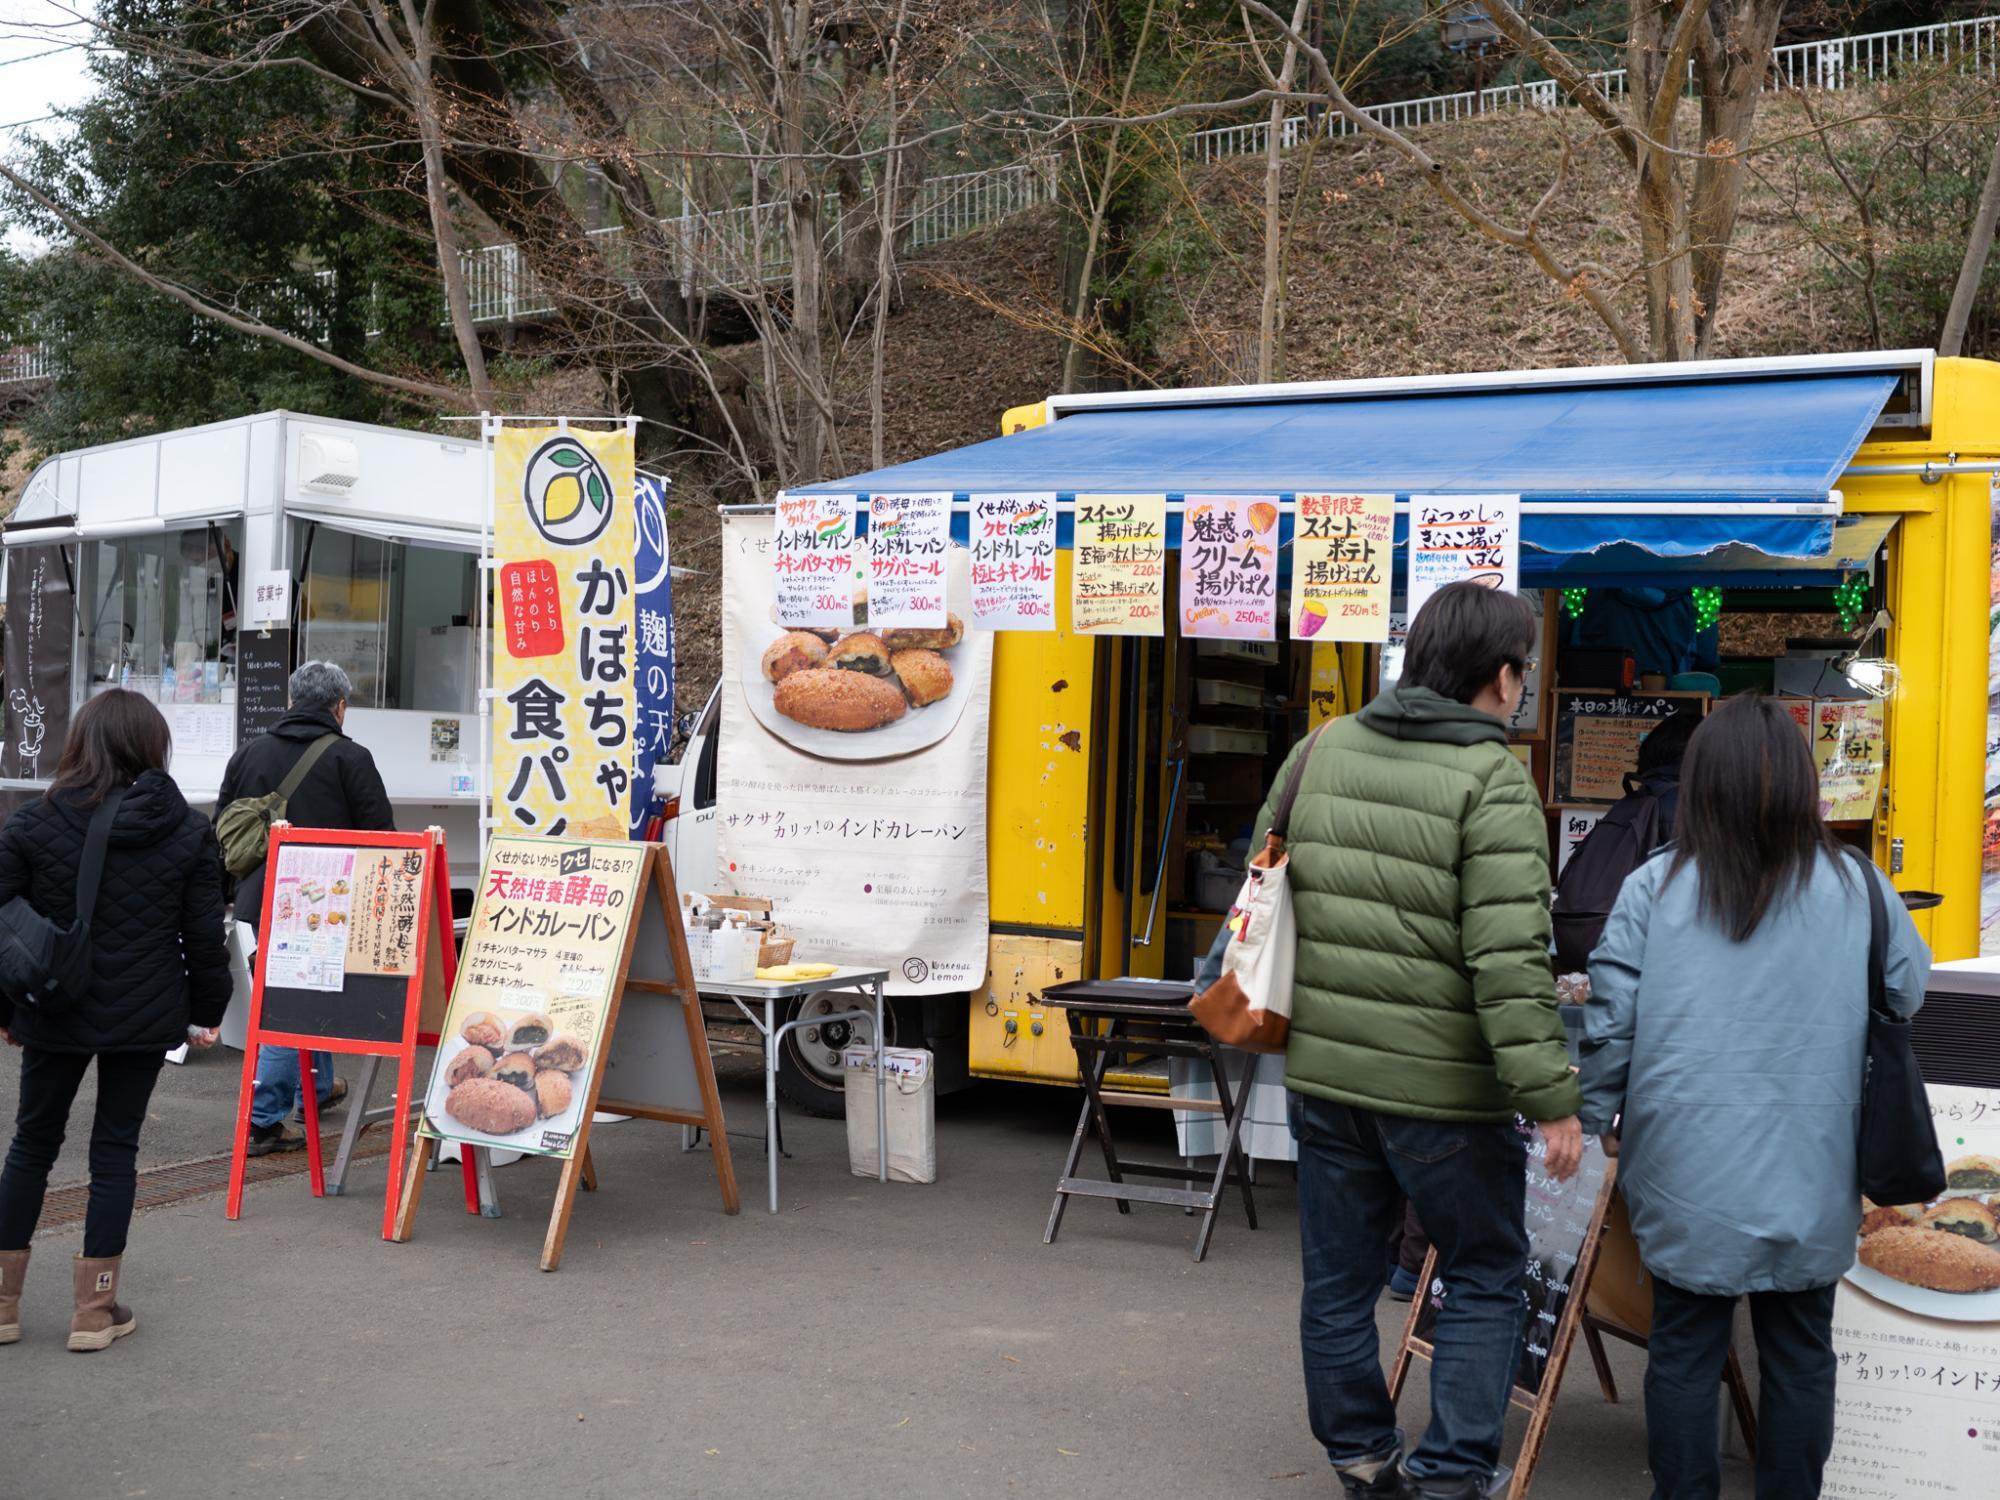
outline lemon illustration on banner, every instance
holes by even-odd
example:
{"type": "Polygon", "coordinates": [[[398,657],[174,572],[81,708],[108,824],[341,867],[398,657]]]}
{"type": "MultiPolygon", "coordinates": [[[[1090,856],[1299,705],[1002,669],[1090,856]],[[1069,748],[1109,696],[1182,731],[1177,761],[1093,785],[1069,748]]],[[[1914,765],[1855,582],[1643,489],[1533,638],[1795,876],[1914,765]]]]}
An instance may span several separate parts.
{"type": "Polygon", "coordinates": [[[530,518],[537,531],[552,544],[569,547],[584,545],[599,537],[609,522],[614,506],[612,485],[600,461],[573,437],[563,435],[544,443],[531,457],[524,471],[523,498],[530,518]]]}

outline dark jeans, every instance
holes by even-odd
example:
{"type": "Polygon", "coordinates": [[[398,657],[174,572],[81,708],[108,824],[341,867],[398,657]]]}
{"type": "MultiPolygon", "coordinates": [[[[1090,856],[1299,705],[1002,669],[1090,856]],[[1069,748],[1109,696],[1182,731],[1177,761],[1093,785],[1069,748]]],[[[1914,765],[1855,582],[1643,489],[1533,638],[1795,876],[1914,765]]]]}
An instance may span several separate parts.
{"type": "MultiPolygon", "coordinates": [[[[1833,1442],[1837,1358],[1830,1344],[1835,1286],[1790,1293],[1753,1293],[1748,1297],[1760,1371],[1755,1471],[1756,1500],[1810,1500],[1820,1494],[1822,1473],[1833,1442]]],[[[1649,1465],[1655,1479],[1654,1500],[1714,1500],[1720,1489],[1718,1393],[1733,1327],[1736,1298],[1690,1293],[1655,1277],[1653,1318],[1645,1383],[1649,1465]]]]}
{"type": "Polygon", "coordinates": [[[1336,1468],[1383,1456],[1399,1437],[1379,1357],[1374,1307],[1382,1290],[1382,1250],[1407,1198],[1437,1251],[1437,1274],[1448,1290],[1437,1323],[1431,1374],[1432,1421],[1406,1463],[1418,1480],[1442,1485],[1487,1478],[1498,1466],[1525,1305],[1521,1286],[1529,1250],[1524,1217],[1526,1138],[1514,1126],[1427,1121],[1383,1114],[1293,1094],[1290,1123],[1299,1148],[1298,1170],[1304,1281],[1301,1334],[1311,1428],[1336,1468]]]}
{"type": "MultiPolygon", "coordinates": [[[[90,1179],[83,1252],[88,1258],[115,1257],[124,1252],[135,1198],[137,1148],[150,1097],[165,1060],[162,1053],[97,1053],[98,1083],[89,1154],[90,1179]]],[[[0,1176],[0,1251],[27,1249],[41,1213],[47,1181],[63,1143],[70,1110],[93,1055],[45,1051],[31,1046],[22,1049],[21,1078],[15,1135],[0,1176]]]]}

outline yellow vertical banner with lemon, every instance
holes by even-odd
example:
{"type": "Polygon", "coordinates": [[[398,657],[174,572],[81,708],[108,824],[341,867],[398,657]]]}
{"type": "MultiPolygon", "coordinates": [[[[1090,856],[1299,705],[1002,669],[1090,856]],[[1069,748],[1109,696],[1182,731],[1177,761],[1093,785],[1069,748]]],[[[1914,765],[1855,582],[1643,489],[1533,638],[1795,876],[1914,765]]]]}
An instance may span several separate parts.
{"type": "Polygon", "coordinates": [[[582,838],[621,839],[628,835],[633,751],[634,574],[637,540],[634,506],[634,444],[630,428],[608,432],[513,426],[495,433],[493,794],[493,810],[502,831],[582,838]]]}

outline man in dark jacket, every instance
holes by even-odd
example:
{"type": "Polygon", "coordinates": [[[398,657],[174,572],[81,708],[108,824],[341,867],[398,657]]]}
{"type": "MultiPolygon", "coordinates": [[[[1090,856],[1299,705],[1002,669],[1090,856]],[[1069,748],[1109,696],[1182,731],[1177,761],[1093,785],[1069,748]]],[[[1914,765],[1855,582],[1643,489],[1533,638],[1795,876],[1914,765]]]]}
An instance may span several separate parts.
{"type": "MultiPolygon", "coordinates": [[[[1412,622],[1400,684],[1319,733],[1294,806],[1287,849],[1299,937],[1286,1071],[1297,1143],[1304,1280],[1301,1329],[1310,1422],[1350,1497],[1481,1497],[1497,1467],[1520,1340],[1526,1263],[1525,1165],[1537,1121],[1552,1176],[1572,1176],[1580,1160],[1579,1090],[1570,1068],[1549,965],[1549,851],[1542,802],[1526,769],[1507,749],[1505,724],[1519,703],[1539,632],[1534,617],[1514,595],[1462,583],[1435,592],[1412,622]],[[1383,1249],[1406,1197],[1432,1242],[1448,1293],[1437,1321],[1431,1379],[1432,1423],[1407,1458],[1379,1363],[1374,1307],[1383,1287],[1383,1249]]],[[[1277,776],[1284,787],[1302,745],[1277,776]]]]}
{"type": "MultiPolygon", "coordinates": [[[[237,800],[273,794],[312,746],[328,736],[333,739],[287,802],[286,820],[299,827],[394,831],[393,813],[382,779],[368,750],[345,736],[342,729],[352,682],[341,668],[328,662],[307,662],[289,678],[289,711],[266,733],[244,744],[229,762],[216,801],[217,816],[237,800]]],[[[304,1136],[285,1125],[301,1098],[298,1052],[291,1048],[262,1047],[259,1053],[249,1154],[302,1148],[304,1136]]],[[[236,918],[257,928],[261,914],[266,869],[260,864],[239,880],[235,896],[236,918]]],[[[331,1054],[314,1054],[322,1111],[344,1099],[347,1086],[334,1080],[331,1054]]]]}

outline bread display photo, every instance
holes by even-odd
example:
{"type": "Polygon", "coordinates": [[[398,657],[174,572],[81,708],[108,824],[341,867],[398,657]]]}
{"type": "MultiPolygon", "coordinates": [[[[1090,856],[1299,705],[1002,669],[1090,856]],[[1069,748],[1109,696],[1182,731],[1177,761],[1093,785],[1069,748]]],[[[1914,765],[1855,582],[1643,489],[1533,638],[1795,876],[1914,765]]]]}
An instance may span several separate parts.
{"type": "Polygon", "coordinates": [[[1984,1181],[1995,1160],[1989,1157],[1964,1157],[1947,1164],[1947,1195],[1927,1203],[1884,1206],[1863,1199],[1858,1254],[1859,1264],[1905,1285],[1941,1292],[1966,1295],[2000,1291],[2000,1209],[1994,1205],[2000,1191],[1967,1187],[1967,1179],[1984,1181]]]}
{"type": "Polygon", "coordinates": [[[854,735],[880,729],[903,719],[907,711],[925,709],[950,697],[958,680],[947,654],[964,640],[964,622],[956,613],[948,613],[946,626],[935,629],[896,629],[877,634],[863,629],[845,633],[828,645],[817,632],[785,631],[765,649],[760,664],[761,675],[774,686],[773,705],[778,714],[809,728],[854,735]]]}
{"type": "MultiPolygon", "coordinates": [[[[589,1048],[575,1036],[557,1030],[555,1022],[544,1012],[499,1013],[481,1010],[470,1015],[447,1040],[440,1060],[444,1087],[442,1114],[461,1128],[490,1137],[521,1136],[570,1112],[581,1091],[579,1076],[589,1060],[589,1048]]],[[[527,1136],[519,1144],[532,1149],[535,1139],[527,1136]]]]}

